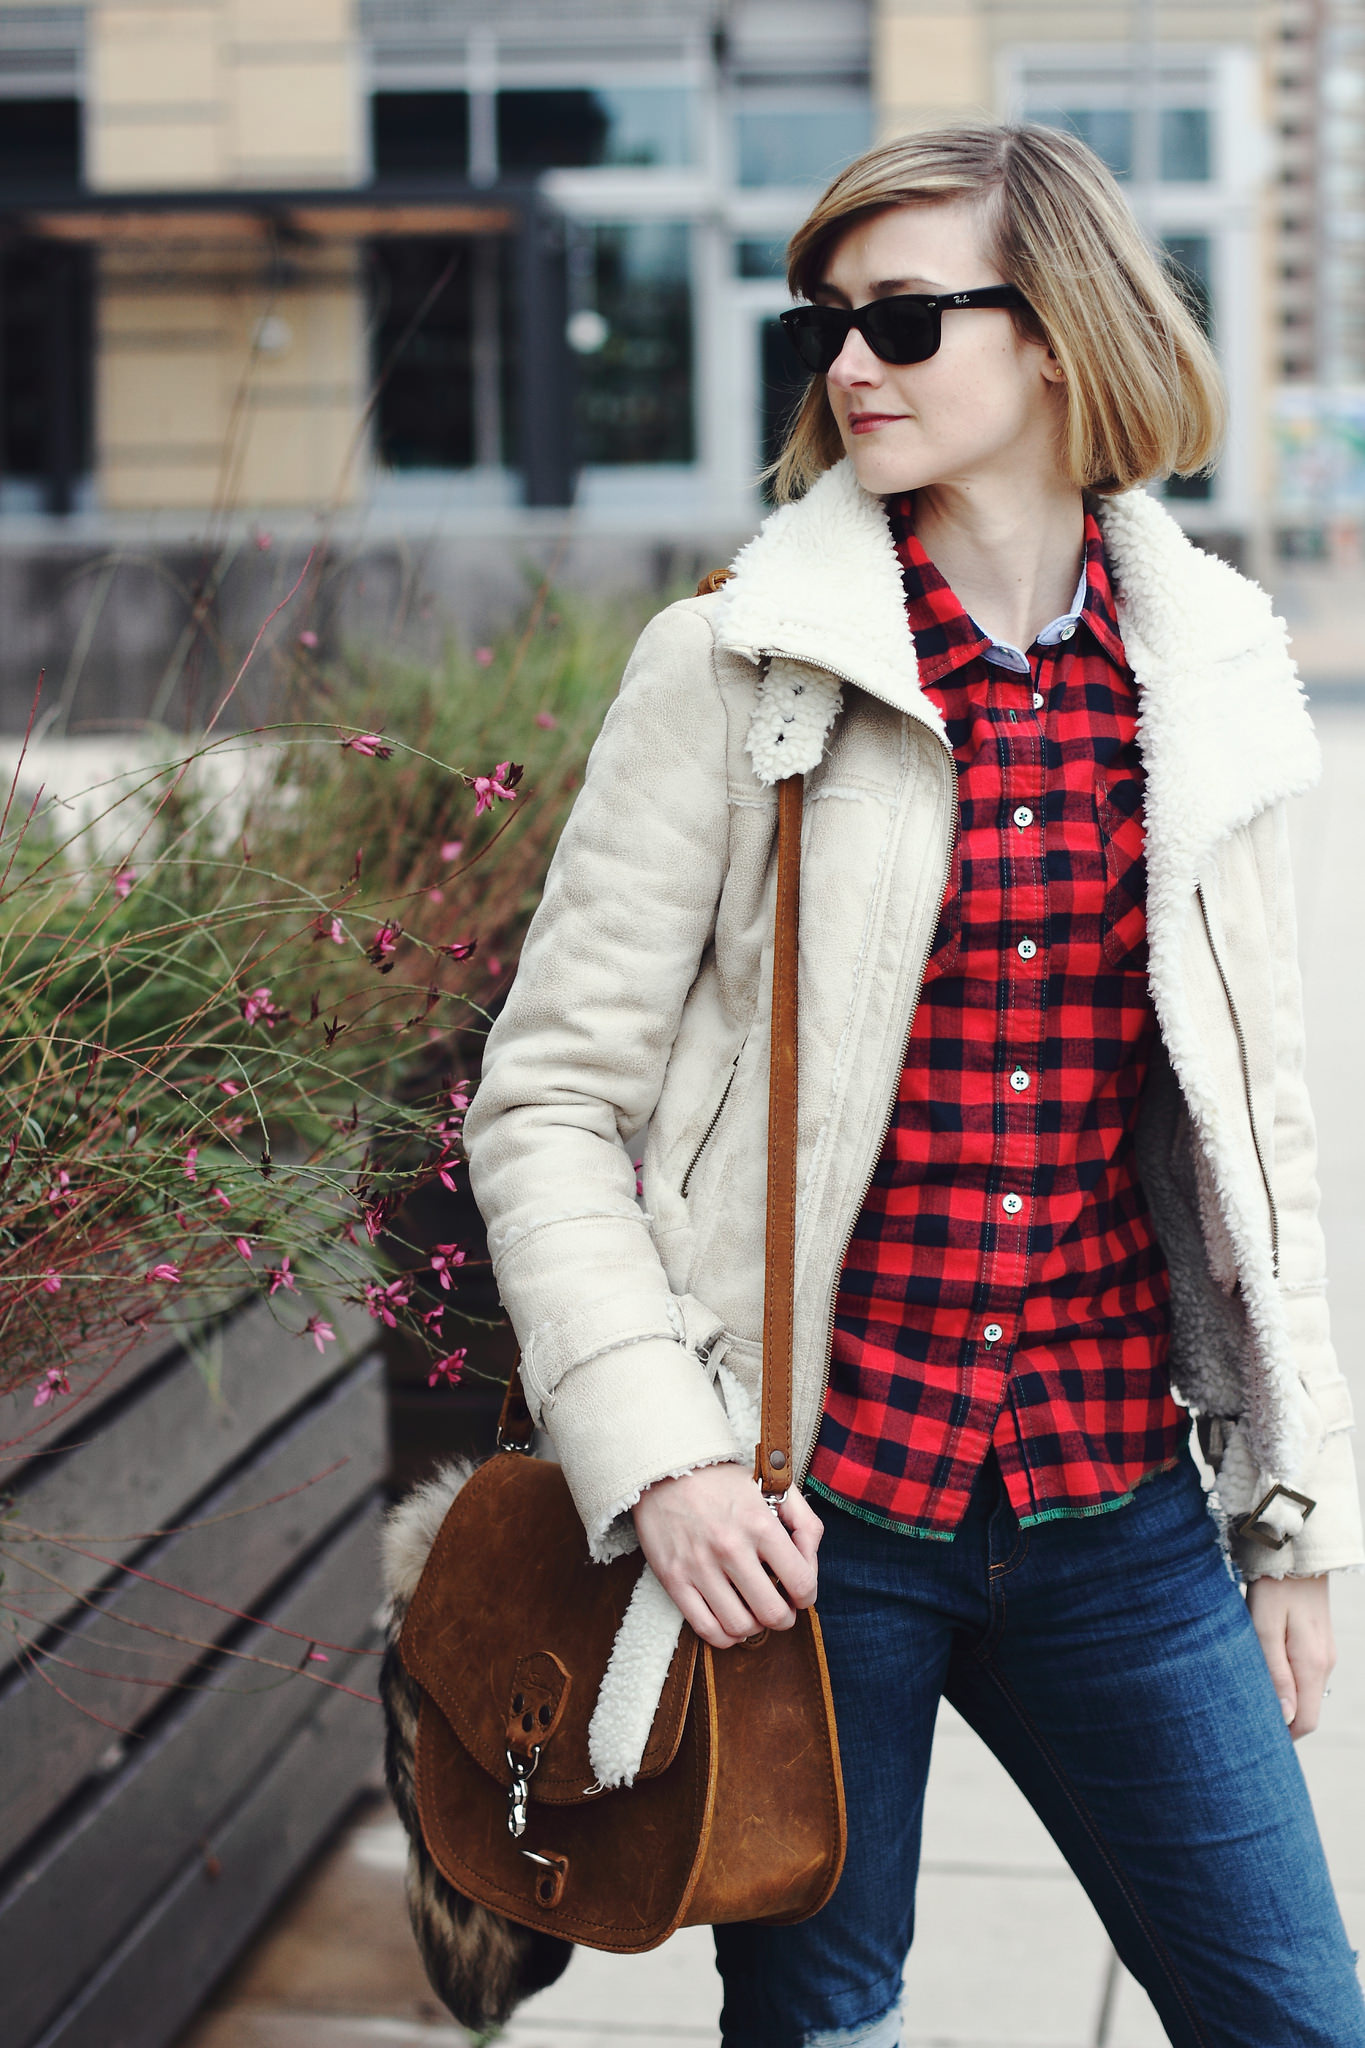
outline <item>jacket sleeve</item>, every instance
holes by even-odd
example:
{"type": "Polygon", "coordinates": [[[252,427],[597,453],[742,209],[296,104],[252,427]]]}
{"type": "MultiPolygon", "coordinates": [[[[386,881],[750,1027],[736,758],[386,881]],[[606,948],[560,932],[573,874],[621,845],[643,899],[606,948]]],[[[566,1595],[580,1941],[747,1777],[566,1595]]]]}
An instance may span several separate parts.
{"type": "Polygon", "coordinates": [[[1351,1439],[1353,1416],[1349,1389],[1335,1357],[1329,1332],[1325,1247],[1320,1220],[1315,1127],[1306,1085],[1304,1020],[1286,806],[1280,804],[1274,816],[1274,931],[1276,1079],[1273,1159],[1280,1232],[1278,1278],[1299,1379],[1306,1393],[1313,1444],[1293,1484],[1318,1503],[1299,1534],[1279,1552],[1240,1538],[1236,1545],[1238,1562],[1247,1577],[1304,1575],[1365,1564],[1359,1489],[1351,1439]]]}
{"type": "Polygon", "coordinates": [[[711,627],[700,610],[676,605],[655,619],[642,636],[590,757],[585,780],[558,846],[507,1003],[489,1034],[479,1088],[465,1125],[472,1189],[486,1223],[496,1281],[521,1346],[523,1383],[530,1408],[551,1438],[597,1557],[634,1543],[624,1512],[655,1479],[740,1455],[698,1343],[716,1334],[696,1304],[673,1296],[637,1196],[631,1147],[656,1107],[684,1003],[712,934],[728,859],[727,719],[715,673],[711,627]]]}

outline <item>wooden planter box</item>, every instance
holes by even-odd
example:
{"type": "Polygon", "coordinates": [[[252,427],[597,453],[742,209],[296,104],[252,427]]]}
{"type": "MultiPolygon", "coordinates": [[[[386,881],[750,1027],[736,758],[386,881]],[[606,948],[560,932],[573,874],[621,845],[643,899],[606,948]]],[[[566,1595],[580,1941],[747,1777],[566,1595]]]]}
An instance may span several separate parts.
{"type": "MultiPolygon", "coordinates": [[[[93,1400],[73,1410],[64,1435],[44,1432],[28,1462],[3,1474],[13,1520],[69,1542],[5,1543],[6,1628],[0,1635],[0,1966],[6,2048],[166,2048],[340,1818],[379,1758],[379,1710],[293,1673],[244,1662],[233,1650],[300,1666],[309,1645],[253,1624],[243,1614],[359,1651],[378,1644],[378,1537],[386,1459],[384,1364],[368,1317],[330,1312],[341,1342],[323,1353],[279,1329],[261,1302],[229,1318],[191,1353],[163,1339],[129,1358],[93,1400]],[[51,1660],[26,1654],[35,1642],[55,1653],[51,1660]]],[[[334,1651],[302,1669],[374,1694],[378,1660],[334,1651]]],[[[0,1431],[13,1438],[38,1418],[25,1394],[0,1401],[0,1431]]]]}

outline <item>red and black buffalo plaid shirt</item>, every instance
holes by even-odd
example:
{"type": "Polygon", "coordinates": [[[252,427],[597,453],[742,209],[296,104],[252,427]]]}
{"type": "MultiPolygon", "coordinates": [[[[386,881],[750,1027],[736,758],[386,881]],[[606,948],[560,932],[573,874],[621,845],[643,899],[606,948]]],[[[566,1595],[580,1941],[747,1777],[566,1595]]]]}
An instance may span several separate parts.
{"type": "Polygon", "coordinates": [[[1086,516],[1084,577],[1071,616],[1046,629],[1027,656],[993,645],[965,611],[914,538],[909,497],[889,507],[924,691],[942,710],[958,770],[959,825],[952,871],[885,1146],[845,1259],[837,1296],[830,1383],[810,1484],[867,1519],[904,1532],[948,1539],[962,1518],[979,1469],[993,1446],[1021,1524],[1118,1507],[1144,1477],[1176,1461],[1188,1427],[1168,1388],[1168,1273],[1135,1171],[1133,1129],[1156,1026],[1146,980],[1146,889],[1136,691],[1122,648],[1098,522],[1086,516]]]}

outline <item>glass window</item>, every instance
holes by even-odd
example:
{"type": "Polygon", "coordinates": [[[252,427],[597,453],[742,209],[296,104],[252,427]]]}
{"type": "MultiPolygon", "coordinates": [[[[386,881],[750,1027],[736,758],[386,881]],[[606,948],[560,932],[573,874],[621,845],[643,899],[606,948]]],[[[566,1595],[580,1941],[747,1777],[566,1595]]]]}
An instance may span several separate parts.
{"type": "Polygon", "coordinates": [[[574,318],[596,345],[578,355],[577,411],[580,459],[589,464],[683,463],[694,460],[692,303],[689,230],[680,223],[645,222],[587,228],[586,262],[574,262],[572,272],[593,294],[592,307],[578,306],[574,318]],[[590,337],[581,315],[595,310],[600,320],[590,337]]]}
{"type": "Polygon", "coordinates": [[[1161,180],[1168,182],[1208,182],[1212,176],[1211,122],[1209,110],[1205,107],[1176,108],[1161,108],[1159,136],[1159,164],[1161,180]]]}
{"type": "MultiPolygon", "coordinates": [[[[1205,233],[1165,235],[1161,242],[1167,268],[1180,294],[1206,335],[1212,336],[1214,323],[1211,238],[1205,233]]],[[[1214,494],[1214,475],[1205,474],[1185,477],[1173,476],[1167,479],[1163,493],[1169,500],[1208,501],[1214,494]]]]}
{"type": "Polygon", "coordinates": [[[426,173],[445,173],[464,177],[468,166],[469,132],[468,94],[458,91],[380,92],[372,96],[371,113],[373,164],[376,177],[417,176],[426,173]]]}
{"type": "Polygon", "coordinates": [[[1180,293],[1206,335],[1213,334],[1212,257],[1210,236],[1204,233],[1169,234],[1161,238],[1168,269],[1180,293]]]}
{"type": "Polygon", "coordinates": [[[30,181],[50,185],[76,186],[80,180],[80,108],[75,98],[0,101],[0,188],[21,187],[30,181]]]}
{"type": "Polygon", "coordinates": [[[372,328],[374,372],[388,371],[377,398],[376,433],[381,462],[398,469],[461,468],[473,463],[470,267],[468,243],[432,238],[391,238],[370,245],[375,312],[372,328]]]}
{"type": "Polygon", "coordinates": [[[1129,180],[1133,172],[1133,115],[1131,109],[1115,107],[1109,108],[1059,107],[1051,106],[1031,109],[1029,119],[1040,124],[1070,131],[1086,143],[1119,180],[1129,180]]]}
{"type": "Polygon", "coordinates": [[[56,244],[28,243],[0,252],[0,479],[47,480],[51,510],[71,509],[56,501],[90,465],[92,441],[93,337],[93,262],[90,250],[56,244]]]}
{"type": "MultiPolygon", "coordinates": [[[[761,460],[765,469],[779,457],[791,423],[810,381],[778,319],[772,318],[762,322],[760,332],[760,430],[761,460]]],[[[771,483],[765,480],[765,496],[771,498],[771,483]]]]}
{"type": "Polygon", "coordinates": [[[693,160],[692,133],[693,96],[683,88],[644,88],[507,91],[497,95],[498,159],[503,170],[512,172],[610,165],[654,167],[684,164],[693,160]]]}
{"type": "Polygon", "coordinates": [[[822,185],[871,144],[870,109],[859,103],[843,107],[770,110],[741,110],[736,117],[738,181],[742,187],[822,185]]]}
{"type": "Polygon", "coordinates": [[[787,240],[780,238],[739,238],[734,245],[735,272],[740,278],[769,280],[786,278],[787,240]]]}

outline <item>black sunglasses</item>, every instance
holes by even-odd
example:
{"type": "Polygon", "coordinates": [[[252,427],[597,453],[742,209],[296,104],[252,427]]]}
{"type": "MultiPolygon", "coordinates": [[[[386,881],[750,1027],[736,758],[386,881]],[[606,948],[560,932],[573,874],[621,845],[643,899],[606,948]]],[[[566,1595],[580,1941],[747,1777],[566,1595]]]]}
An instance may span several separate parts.
{"type": "Polygon", "coordinates": [[[897,366],[920,362],[932,357],[940,347],[942,313],[950,309],[1003,308],[1030,310],[1026,299],[1015,286],[1005,285],[935,296],[916,294],[896,295],[873,301],[855,310],[823,305],[802,305],[780,314],[781,323],[806,369],[817,374],[828,373],[841,352],[851,329],[857,328],[877,358],[897,366]]]}

